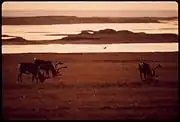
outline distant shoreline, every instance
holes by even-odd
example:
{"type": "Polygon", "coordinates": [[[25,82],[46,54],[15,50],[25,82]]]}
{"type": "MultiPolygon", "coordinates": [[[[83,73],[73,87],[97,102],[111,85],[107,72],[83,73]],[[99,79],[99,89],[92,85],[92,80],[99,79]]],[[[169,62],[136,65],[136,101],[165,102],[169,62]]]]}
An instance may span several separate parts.
{"type": "Polygon", "coordinates": [[[86,17],[68,16],[35,16],[33,17],[2,17],[2,25],[43,25],[60,24],[72,24],[89,23],[162,23],[159,21],[164,20],[175,20],[179,18],[177,17],[86,17]]]}
{"type": "Polygon", "coordinates": [[[2,10],[2,15],[8,17],[25,17],[42,16],[69,16],[86,17],[174,17],[174,16],[178,17],[178,10],[82,10],[84,11],[80,10],[37,10],[39,11],[35,10],[2,10]]]}
{"type": "MultiPolygon", "coordinates": [[[[96,31],[90,30],[84,30],[80,32],[82,33],[76,34],[67,34],[67,37],[61,38],[63,39],[45,40],[37,41],[27,40],[21,37],[17,37],[9,39],[2,39],[2,45],[9,45],[18,44],[22,45],[35,44],[108,44],[127,43],[163,43],[174,42],[178,43],[178,35],[176,34],[148,34],[143,32],[137,33],[136,33],[126,30],[117,31],[112,29],[105,29],[103,30],[96,31]],[[94,33],[89,33],[89,32],[93,32],[94,33]]],[[[13,37],[10,35],[2,35],[2,37],[13,37]]],[[[60,36],[63,34],[56,34],[56,36],[60,36]]],[[[53,35],[48,35],[51,36],[53,35]]]]}

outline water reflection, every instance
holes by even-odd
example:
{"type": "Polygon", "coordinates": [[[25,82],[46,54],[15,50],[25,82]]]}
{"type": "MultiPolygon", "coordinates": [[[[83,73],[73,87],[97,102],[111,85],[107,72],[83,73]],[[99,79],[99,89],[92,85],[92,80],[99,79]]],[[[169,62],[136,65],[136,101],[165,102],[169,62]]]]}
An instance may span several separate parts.
{"type": "Polygon", "coordinates": [[[132,43],[128,44],[57,44],[39,45],[2,45],[2,52],[3,54],[8,53],[49,53],[47,52],[56,53],[82,53],[80,52],[87,53],[92,53],[115,52],[177,52],[178,50],[178,43],[132,43]]]}
{"type": "Polygon", "coordinates": [[[2,34],[4,34],[14,36],[22,37],[27,40],[47,40],[60,39],[64,37],[65,36],[47,36],[47,32],[49,34],[77,34],[81,32],[83,30],[92,30],[97,31],[108,28],[113,29],[117,31],[122,30],[128,30],[134,32],[156,33],[171,33],[178,34],[178,25],[174,25],[169,22],[165,22],[167,23],[105,23],[97,24],[99,23],[83,24],[67,24],[47,25],[2,25],[2,34]]]}

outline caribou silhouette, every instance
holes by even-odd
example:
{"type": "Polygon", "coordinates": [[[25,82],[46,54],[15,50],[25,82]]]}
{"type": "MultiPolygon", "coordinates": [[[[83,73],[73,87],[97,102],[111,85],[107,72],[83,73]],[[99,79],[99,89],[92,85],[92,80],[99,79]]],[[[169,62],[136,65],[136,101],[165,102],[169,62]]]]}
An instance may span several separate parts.
{"type": "Polygon", "coordinates": [[[139,65],[140,76],[141,80],[143,80],[142,75],[144,76],[144,80],[150,79],[154,77],[159,77],[155,74],[157,73],[155,72],[157,68],[163,67],[159,64],[154,68],[150,68],[150,65],[149,64],[144,62],[140,62],[139,65]]]}
{"type": "Polygon", "coordinates": [[[18,76],[18,83],[21,82],[22,84],[22,74],[32,74],[32,81],[33,83],[35,77],[37,84],[38,82],[38,77],[40,81],[40,82],[44,82],[46,78],[45,79],[44,74],[41,73],[40,70],[39,66],[33,63],[19,63],[18,66],[19,73],[18,76]]]}
{"type": "MultiPolygon", "coordinates": [[[[60,61],[54,61],[56,62],[51,61],[47,61],[40,59],[38,59],[34,58],[34,63],[40,67],[40,69],[44,70],[46,73],[46,77],[49,78],[49,71],[53,72],[52,73],[53,78],[54,77],[58,75],[57,74],[59,73],[59,71],[61,68],[58,68],[57,70],[58,65],[62,65],[63,63],[60,61]]],[[[67,66],[63,67],[62,68],[67,68],[67,66]]]]}

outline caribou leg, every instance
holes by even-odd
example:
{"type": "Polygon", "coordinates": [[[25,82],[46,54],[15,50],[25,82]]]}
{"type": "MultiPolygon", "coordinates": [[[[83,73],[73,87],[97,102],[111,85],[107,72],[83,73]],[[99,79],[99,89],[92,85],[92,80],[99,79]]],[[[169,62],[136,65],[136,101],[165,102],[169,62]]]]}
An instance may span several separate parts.
{"type": "Polygon", "coordinates": [[[39,77],[35,76],[37,84],[38,84],[38,78],[39,77]]]}
{"type": "Polygon", "coordinates": [[[32,77],[32,82],[34,82],[34,74],[32,77]]]}
{"type": "Polygon", "coordinates": [[[143,80],[142,77],[142,73],[140,71],[140,76],[141,80],[143,80]]]}
{"type": "Polygon", "coordinates": [[[18,74],[17,85],[19,82],[19,74],[18,74]]]}
{"type": "Polygon", "coordinates": [[[21,82],[22,84],[22,73],[19,73],[18,78],[18,83],[21,82]]]}
{"type": "Polygon", "coordinates": [[[147,78],[147,74],[146,73],[142,73],[144,74],[144,80],[148,79],[147,78]]]}
{"type": "Polygon", "coordinates": [[[18,76],[18,82],[16,83],[20,83],[20,79],[21,73],[19,73],[18,76]]]}
{"type": "Polygon", "coordinates": [[[49,70],[46,70],[46,77],[49,78],[49,70]]]}

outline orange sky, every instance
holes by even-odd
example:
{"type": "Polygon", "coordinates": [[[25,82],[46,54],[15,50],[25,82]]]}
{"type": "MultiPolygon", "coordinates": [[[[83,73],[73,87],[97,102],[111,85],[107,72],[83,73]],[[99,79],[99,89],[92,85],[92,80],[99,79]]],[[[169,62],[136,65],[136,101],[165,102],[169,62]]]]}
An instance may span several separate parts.
{"type": "Polygon", "coordinates": [[[174,1],[170,2],[166,1],[156,2],[158,1],[152,2],[140,2],[142,1],[134,2],[117,2],[119,1],[113,2],[85,2],[81,1],[77,2],[55,2],[45,1],[47,2],[3,2],[2,6],[2,10],[176,10],[177,12],[178,8],[178,4],[174,1]]]}

